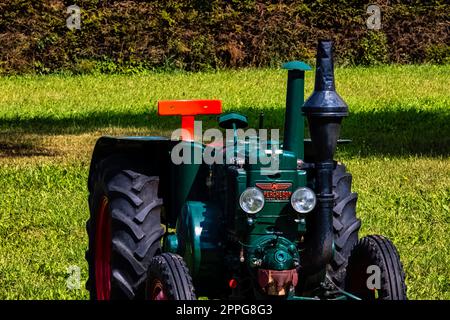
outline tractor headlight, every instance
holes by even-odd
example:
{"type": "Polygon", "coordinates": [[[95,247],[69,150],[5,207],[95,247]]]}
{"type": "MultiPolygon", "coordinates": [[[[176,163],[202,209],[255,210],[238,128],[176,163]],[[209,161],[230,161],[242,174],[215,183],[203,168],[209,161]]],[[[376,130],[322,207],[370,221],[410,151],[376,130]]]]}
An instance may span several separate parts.
{"type": "Polygon", "coordinates": [[[240,206],[245,212],[250,214],[254,214],[260,211],[264,206],[265,200],[264,201],[264,196],[261,190],[255,187],[250,187],[245,190],[241,195],[239,201],[240,206]]]}
{"type": "Polygon", "coordinates": [[[307,213],[313,210],[316,204],[316,196],[313,190],[310,189],[306,187],[301,187],[297,189],[296,189],[291,196],[291,204],[295,211],[299,213],[307,213]]]}

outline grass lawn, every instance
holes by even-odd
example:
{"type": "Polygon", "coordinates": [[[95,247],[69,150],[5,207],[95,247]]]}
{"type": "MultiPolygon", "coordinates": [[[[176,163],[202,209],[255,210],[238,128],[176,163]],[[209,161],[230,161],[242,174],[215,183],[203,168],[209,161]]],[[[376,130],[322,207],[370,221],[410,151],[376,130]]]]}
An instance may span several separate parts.
{"type": "MultiPolygon", "coordinates": [[[[91,151],[97,138],[105,134],[169,135],[179,124],[179,118],[160,118],[156,117],[156,101],[165,99],[222,98],[226,112],[233,110],[247,114],[253,127],[257,124],[260,110],[266,114],[265,125],[269,128],[282,128],[283,122],[286,79],[286,71],[266,69],[260,70],[244,70],[209,73],[170,73],[133,75],[39,76],[2,77],[0,83],[0,299],[83,299],[89,297],[83,286],[88,274],[84,254],[87,244],[84,225],[88,215],[86,184],[91,151]],[[81,289],[66,289],[67,269],[71,266],[79,266],[81,271],[81,289]]],[[[353,144],[339,147],[337,159],[345,163],[353,175],[353,188],[359,194],[358,213],[363,222],[362,234],[381,233],[391,238],[398,248],[406,271],[409,299],[450,299],[450,66],[386,66],[370,68],[337,68],[336,73],[338,91],[350,107],[350,116],[344,120],[341,137],[353,139],[353,144]]],[[[311,71],[307,76],[306,96],[312,91],[313,75],[311,71]]],[[[214,117],[206,117],[206,127],[216,126],[214,117]]]]}

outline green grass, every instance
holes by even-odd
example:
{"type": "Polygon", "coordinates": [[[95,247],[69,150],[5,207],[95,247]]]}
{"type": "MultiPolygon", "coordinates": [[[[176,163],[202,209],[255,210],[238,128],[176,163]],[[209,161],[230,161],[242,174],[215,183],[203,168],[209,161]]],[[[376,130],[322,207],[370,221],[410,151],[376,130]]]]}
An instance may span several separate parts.
{"type": "Polygon", "coordinates": [[[2,188],[3,195],[1,202],[0,235],[1,241],[0,256],[0,268],[1,272],[0,283],[0,297],[4,299],[41,299],[86,298],[86,293],[82,290],[67,291],[66,286],[67,270],[70,265],[77,265],[82,267],[82,277],[86,278],[86,269],[82,260],[86,246],[85,234],[83,228],[86,218],[86,199],[85,182],[87,178],[87,171],[85,165],[72,164],[66,168],[62,165],[40,165],[25,167],[12,167],[2,168],[0,172],[0,180],[6,188],[2,188]]]}
{"type": "MultiPolygon", "coordinates": [[[[167,134],[180,124],[177,118],[158,119],[155,114],[156,100],[179,98],[221,98],[226,110],[236,110],[248,115],[252,126],[256,125],[259,111],[265,111],[267,127],[282,127],[285,95],[286,74],[283,70],[249,70],[210,73],[181,73],[98,76],[29,76],[0,78],[0,299],[77,299],[88,298],[84,288],[87,272],[84,254],[87,245],[84,224],[88,216],[86,184],[90,154],[96,139],[103,134],[167,134]],[[66,289],[67,269],[71,264],[81,267],[82,290],[66,289]]],[[[343,123],[342,137],[354,139],[352,145],[339,147],[337,158],[346,163],[353,176],[354,190],[359,193],[358,214],[363,221],[362,234],[381,233],[390,237],[398,247],[406,270],[409,298],[414,299],[450,299],[450,66],[388,66],[372,68],[337,68],[337,90],[349,105],[351,114],[343,123]]],[[[312,91],[313,73],[308,73],[306,95],[312,91]]],[[[207,127],[215,125],[214,117],[207,117],[207,127]]]]}

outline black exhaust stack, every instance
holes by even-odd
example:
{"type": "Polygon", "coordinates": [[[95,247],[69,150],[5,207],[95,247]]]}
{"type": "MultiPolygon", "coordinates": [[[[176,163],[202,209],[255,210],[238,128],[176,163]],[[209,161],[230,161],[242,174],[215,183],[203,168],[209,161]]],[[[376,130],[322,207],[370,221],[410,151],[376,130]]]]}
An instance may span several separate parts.
{"type": "Polygon", "coordinates": [[[323,270],[332,257],[333,235],[333,226],[332,213],[333,207],[332,180],[334,165],[333,159],[335,152],[342,119],[348,115],[348,106],[335,90],[332,40],[319,41],[317,50],[315,84],[314,92],[304,104],[302,110],[308,121],[311,140],[315,151],[316,189],[318,204],[316,211],[311,216],[311,220],[307,227],[307,233],[305,239],[307,248],[304,259],[305,271],[310,274],[319,272],[323,270]]]}

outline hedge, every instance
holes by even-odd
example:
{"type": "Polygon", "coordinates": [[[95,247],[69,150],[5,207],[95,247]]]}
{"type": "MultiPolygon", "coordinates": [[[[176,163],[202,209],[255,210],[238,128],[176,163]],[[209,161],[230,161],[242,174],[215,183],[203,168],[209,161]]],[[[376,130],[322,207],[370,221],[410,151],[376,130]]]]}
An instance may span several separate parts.
{"type": "Polygon", "coordinates": [[[381,9],[381,30],[371,30],[366,27],[368,1],[349,0],[337,1],[328,0],[310,1],[229,0],[223,1],[194,0],[116,1],[72,0],[68,1],[52,0],[36,1],[14,0],[1,0],[0,9],[0,73],[4,74],[37,72],[42,73],[66,71],[78,73],[97,71],[108,72],[133,71],[143,69],[173,69],[196,70],[223,68],[273,66],[290,59],[313,61],[318,38],[330,38],[335,40],[337,62],[341,64],[356,64],[369,65],[381,63],[450,63],[449,30],[449,6],[445,0],[413,1],[395,1],[379,0],[375,2],[381,9]],[[66,27],[67,7],[74,4],[81,8],[81,30],[71,30],[66,27]]]}

